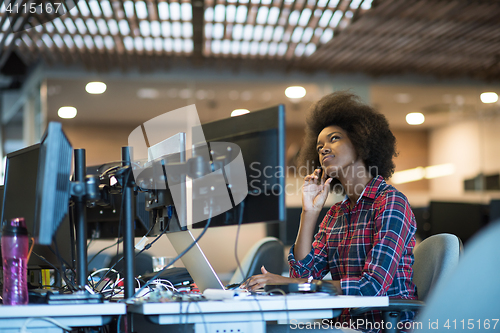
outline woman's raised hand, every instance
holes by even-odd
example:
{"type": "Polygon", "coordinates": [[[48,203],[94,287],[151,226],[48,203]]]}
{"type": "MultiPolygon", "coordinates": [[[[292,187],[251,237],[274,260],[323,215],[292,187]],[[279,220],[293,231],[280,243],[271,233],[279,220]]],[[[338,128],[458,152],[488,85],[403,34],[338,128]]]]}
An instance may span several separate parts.
{"type": "Polygon", "coordinates": [[[325,171],[320,178],[321,169],[316,169],[312,174],[308,175],[304,178],[304,183],[302,189],[302,208],[304,212],[311,211],[315,211],[319,212],[322,208],[328,196],[330,185],[332,178],[326,179],[325,171]]]}

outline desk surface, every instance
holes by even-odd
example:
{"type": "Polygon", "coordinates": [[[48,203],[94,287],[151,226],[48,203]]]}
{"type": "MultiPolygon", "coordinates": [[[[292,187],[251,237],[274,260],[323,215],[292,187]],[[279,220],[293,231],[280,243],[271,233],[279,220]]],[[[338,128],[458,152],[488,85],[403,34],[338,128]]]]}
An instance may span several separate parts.
{"type": "Polygon", "coordinates": [[[126,305],[123,303],[101,303],[99,304],[69,304],[59,305],[37,304],[20,305],[14,306],[0,305],[0,320],[12,318],[41,317],[51,317],[56,318],[61,317],[76,316],[113,315],[122,315],[126,313],[126,305]]]}
{"type": "Polygon", "coordinates": [[[379,297],[351,296],[332,296],[321,294],[302,294],[300,295],[252,296],[215,301],[184,302],[146,303],[129,305],[128,310],[135,313],[139,313],[145,315],[169,315],[174,314],[216,313],[223,312],[227,314],[235,312],[240,313],[243,311],[281,311],[285,309],[290,311],[296,310],[313,309],[317,310],[324,309],[337,309],[357,307],[368,307],[387,306],[389,301],[387,296],[379,297]]]}
{"type": "Polygon", "coordinates": [[[304,294],[306,295],[268,296],[253,296],[215,301],[183,302],[153,303],[146,303],[129,305],[128,311],[146,316],[153,322],[160,325],[187,323],[199,324],[229,322],[271,321],[297,319],[311,319],[332,318],[339,309],[357,307],[368,307],[387,306],[389,301],[387,297],[339,296],[331,296],[323,294],[304,294]]]}
{"type": "Polygon", "coordinates": [[[9,332],[14,331],[18,332],[20,327],[23,327],[28,319],[30,320],[28,328],[45,329],[55,328],[55,324],[40,319],[46,317],[51,318],[63,325],[73,327],[88,327],[101,326],[110,322],[112,317],[126,314],[126,305],[122,303],[103,303],[101,304],[74,304],[58,305],[36,304],[22,305],[14,306],[0,305],[0,332],[9,332]],[[34,320],[29,318],[36,318],[34,320]]]}

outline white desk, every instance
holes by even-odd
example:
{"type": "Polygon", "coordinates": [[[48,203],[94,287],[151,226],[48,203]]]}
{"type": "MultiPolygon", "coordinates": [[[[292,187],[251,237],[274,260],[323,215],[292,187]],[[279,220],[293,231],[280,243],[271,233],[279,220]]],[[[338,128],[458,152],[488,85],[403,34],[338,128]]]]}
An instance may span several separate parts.
{"type": "Polygon", "coordinates": [[[62,329],[50,322],[39,319],[45,317],[51,318],[61,324],[72,327],[95,327],[105,325],[111,321],[112,317],[126,314],[126,305],[121,303],[104,303],[100,304],[80,304],[50,305],[40,304],[34,305],[8,306],[0,305],[0,333],[18,333],[20,329],[26,322],[29,318],[38,318],[30,321],[27,326],[29,332],[62,332],[62,329]]]}
{"type": "Polygon", "coordinates": [[[339,309],[355,307],[372,307],[388,305],[388,297],[329,296],[321,294],[304,295],[268,296],[248,297],[234,300],[193,302],[147,303],[129,305],[128,312],[145,315],[149,321],[159,325],[194,324],[196,333],[221,332],[252,332],[257,333],[266,331],[266,321],[282,321],[291,322],[301,320],[331,318],[337,315],[339,309]]]}

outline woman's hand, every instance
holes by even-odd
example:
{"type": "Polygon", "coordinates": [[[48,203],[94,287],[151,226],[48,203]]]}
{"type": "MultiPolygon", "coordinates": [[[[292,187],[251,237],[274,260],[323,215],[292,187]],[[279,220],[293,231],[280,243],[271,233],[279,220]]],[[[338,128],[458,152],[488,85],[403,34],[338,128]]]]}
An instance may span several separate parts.
{"type": "Polygon", "coordinates": [[[328,195],[332,178],[326,179],[326,173],[324,172],[319,180],[319,175],[322,169],[316,169],[313,173],[309,175],[304,178],[304,183],[302,189],[302,207],[304,212],[319,212],[323,207],[328,195]]]}
{"type": "Polygon", "coordinates": [[[290,283],[297,282],[296,279],[282,276],[276,274],[270,273],[266,270],[263,265],[261,268],[262,275],[255,275],[246,280],[239,288],[250,290],[248,291],[254,291],[260,288],[262,288],[267,284],[286,284],[290,283]]]}

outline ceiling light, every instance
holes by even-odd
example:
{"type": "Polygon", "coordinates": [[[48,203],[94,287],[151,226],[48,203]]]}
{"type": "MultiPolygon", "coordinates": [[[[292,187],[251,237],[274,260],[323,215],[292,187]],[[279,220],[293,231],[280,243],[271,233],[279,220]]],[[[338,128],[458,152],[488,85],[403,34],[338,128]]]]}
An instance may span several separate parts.
{"type": "Polygon", "coordinates": [[[107,87],[105,83],[101,82],[90,82],[86,85],[85,89],[88,93],[93,94],[101,94],[105,92],[107,87]]]}
{"type": "Polygon", "coordinates": [[[235,100],[239,99],[239,92],[235,90],[231,90],[233,91],[230,91],[228,95],[231,100],[235,100]]]}
{"type": "Polygon", "coordinates": [[[400,94],[396,94],[395,97],[396,102],[402,104],[407,104],[411,102],[411,96],[407,93],[398,93],[400,94]]]}
{"type": "Polygon", "coordinates": [[[395,172],[393,175],[392,179],[391,179],[394,184],[400,184],[409,182],[416,181],[423,179],[425,176],[425,169],[422,167],[416,167],[418,168],[408,169],[403,171],[395,172]]]}
{"type": "Polygon", "coordinates": [[[251,99],[252,99],[252,92],[250,91],[244,91],[240,94],[240,98],[245,101],[247,101],[251,99]]]}
{"type": "Polygon", "coordinates": [[[340,10],[336,10],[333,15],[333,17],[330,22],[330,27],[335,28],[339,23],[343,15],[343,12],[340,10]]]}
{"type": "Polygon", "coordinates": [[[204,90],[197,90],[195,94],[195,97],[200,100],[202,100],[206,98],[207,98],[207,92],[204,90]]]}
{"type": "Polygon", "coordinates": [[[455,165],[451,163],[447,163],[449,164],[444,164],[429,166],[425,168],[425,178],[427,179],[431,179],[450,175],[454,174],[455,170],[455,165]]]}
{"type": "Polygon", "coordinates": [[[192,96],[192,91],[188,88],[187,88],[179,91],[179,97],[182,99],[190,99],[192,96]]]}
{"type": "Polygon", "coordinates": [[[232,111],[231,116],[232,117],[238,116],[249,113],[250,111],[246,109],[236,109],[232,111]]]}
{"type": "Polygon", "coordinates": [[[158,90],[151,88],[142,88],[137,91],[137,96],[142,99],[155,99],[159,97],[159,93],[158,90]]]}
{"type": "Polygon", "coordinates": [[[480,98],[483,103],[494,103],[498,101],[498,94],[494,92],[485,92],[480,95],[480,98]]]}
{"type": "Polygon", "coordinates": [[[423,114],[419,112],[411,112],[413,113],[408,113],[406,116],[406,120],[408,124],[413,125],[418,125],[422,124],[425,120],[425,118],[423,114]]]}
{"type": "Polygon", "coordinates": [[[373,0],[366,0],[362,3],[361,7],[362,9],[367,10],[371,8],[371,5],[373,0]]]}
{"type": "Polygon", "coordinates": [[[58,115],[60,118],[67,119],[71,119],[75,117],[77,113],[77,109],[74,107],[69,106],[65,106],[58,109],[58,115]]]}
{"type": "Polygon", "coordinates": [[[285,91],[285,95],[289,98],[297,99],[298,98],[303,98],[306,94],[306,90],[304,87],[298,86],[289,86],[285,91]]]}
{"type": "Polygon", "coordinates": [[[395,172],[391,180],[395,184],[399,184],[411,182],[420,180],[424,179],[431,179],[451,175],[455,173],[455,166],[451,163],[443,164],[430,166],[424,167],[426,168],[421,167],[395,172]]]}

